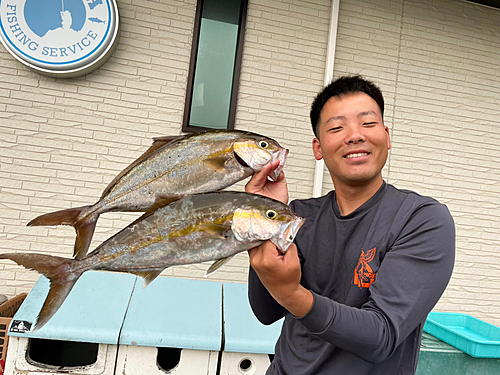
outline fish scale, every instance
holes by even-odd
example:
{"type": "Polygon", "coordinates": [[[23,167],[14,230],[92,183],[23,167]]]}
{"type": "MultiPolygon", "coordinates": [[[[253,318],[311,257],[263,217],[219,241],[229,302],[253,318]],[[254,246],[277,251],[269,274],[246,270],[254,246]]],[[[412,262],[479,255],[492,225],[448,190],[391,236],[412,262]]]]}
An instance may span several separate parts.
{"type": "Polygon", "coordinates": [[[280,163],[274,178],[277,179],[285,163],[288,150],[284,149],[273,139],[254,133],[232,130],[217,130],[177,137],[166,137],[156,138],[152,146],[140,157],[119,174],[115,178],[104,190],[100,199],[94,205],[63,210],[42,215],[29,222],[28,226],[53,225],[73,225],[77,234],[74,249],[74,256],[79,259],[85,256],[90,245],[98,218],[103,213],[114,211],[145,211],[183,195],[222,190],[262,169],[265,165],[279,159],[280,163]]]}
{"type": "Polygon", "coordinates": [[[24,253],[0,254],[0,259],[10,259],[27,268],[38,271],[50,279],[50,287],[48,295],[37,318],[36,329],[41,328],[57,311],[81,275],[88,270],[123,272],[131,273],[143,277],[146,286],[151,282],[165,269],[172,266],[215,261],[206,274],[214,272],[237,253],[256,247],[266,240],[271,240],[283,254],[295,237],[304,220],[296,215],[288,205],[263,196],[240,192],[217,192],[191,195],[146,213],[140,218],[104,242],[83,259],[70,259],[41,254],[24,253]],[[274,215],[267,215],[271,210],[274,215]]]}

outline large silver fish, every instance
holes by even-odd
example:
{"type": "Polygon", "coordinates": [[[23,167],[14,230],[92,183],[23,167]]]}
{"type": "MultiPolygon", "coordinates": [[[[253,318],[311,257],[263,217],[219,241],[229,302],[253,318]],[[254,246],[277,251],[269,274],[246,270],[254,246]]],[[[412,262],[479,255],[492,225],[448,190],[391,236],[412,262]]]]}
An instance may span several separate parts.
{"type": "Polygon", "coordinates": [[[155,205],[162,205],[164,200],[169,201],[175,197],[191,194],[218,191],[246,178],[260,170],[267,164],[279,160],[280,164],[272,176],[276,181],[285,165],[288,150],[283,148],[273,139],[254,133],[232,130],[217,130],[183,136],[155,138],[152,146],[140,157],[119,174],[106,188],[98,202],[93,205],[63,210],[42,215],[29,222],[27,226],[54,225],[72,225],[77,233],[74,249],[74,256],[79,259],[86,255],[100,214],[112,211],[147,211],[155,205]]]}
{"type": "Polygon", "coordinates": [[[61,305],[80,276],[88,270],[102,270],[131,273],[143,277],[145,287],[165,269],[171,266],[198,263],[208,261],[215,261],[207,271],[209,275],[227,262],[234,254],[253,248],[269,238],[285,254],[305,219],[298,217],[289,206],[269,198],[244,192],[217,192],[188,196],[146,213],[140,218],[104,242],[86,257],[82,259],[71,259],[41,254],[18,253],[0,254],[0,259],[9,259],[29,269],[33,269],[46,276],[51,281],[48,295],[37,318],[36,329],[40,328],[51,318],[61,305]]]}

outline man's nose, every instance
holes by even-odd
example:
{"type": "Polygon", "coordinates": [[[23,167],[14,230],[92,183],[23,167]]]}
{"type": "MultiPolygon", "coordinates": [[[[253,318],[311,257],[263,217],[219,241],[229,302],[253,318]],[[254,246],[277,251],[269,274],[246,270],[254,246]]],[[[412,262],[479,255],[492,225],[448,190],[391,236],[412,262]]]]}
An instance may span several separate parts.
{"type": "Polygon", "coordinates": [[[353,144],[363,142],[365,141],[365,137],[362,126],[353,125],[348,127],[348,131],[346,135],[346,143],[353,144]]]}

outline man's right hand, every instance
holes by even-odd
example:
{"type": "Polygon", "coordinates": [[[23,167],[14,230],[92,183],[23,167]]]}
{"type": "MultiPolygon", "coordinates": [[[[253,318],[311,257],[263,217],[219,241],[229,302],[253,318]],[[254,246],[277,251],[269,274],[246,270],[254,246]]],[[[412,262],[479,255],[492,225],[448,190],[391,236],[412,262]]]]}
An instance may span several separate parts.
{"type": "Polygon", "coordinates": [[[296,317],[302,317],[310,310],[313,304],[314,300],[313,294],[300,284],[301,276],[301,267],[297,248],[295,244],[291,245],[283,256],[271,241],[267,240],[259,246],[252,249],[248,250],[250,264],[255,271],[261,282],[275,300],[292,314],[296,317]]]}
{"type": "Polygon", "coordinates": [[[273,163],[268,164],[259,172],[254,174],[245,187],[245,192],[262,195],[282,202],[288,205],[288,200],[289,198],[286,180],[283,170],[281,173],[277,181],[273,181],[268,178],[271,174],[279,165],[280,160],[277,160],[273,163]]]}

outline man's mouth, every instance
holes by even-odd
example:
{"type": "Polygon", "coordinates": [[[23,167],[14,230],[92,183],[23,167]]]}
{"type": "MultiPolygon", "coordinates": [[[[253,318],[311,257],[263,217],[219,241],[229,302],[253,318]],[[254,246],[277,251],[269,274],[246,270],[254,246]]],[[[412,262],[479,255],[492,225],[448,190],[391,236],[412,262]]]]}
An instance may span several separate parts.
{"type": "Polygon", "coordinates": [[[346,155],[345,158],[355,158],[364,156],[368,156],[370,154],[366,152],[361,152],[359,153],[354,153],[346,155]]]}

